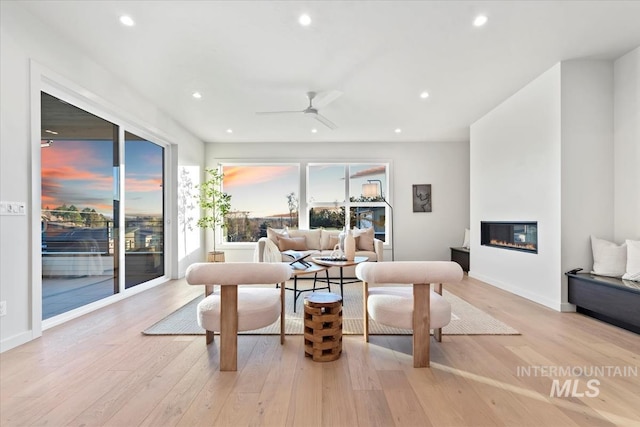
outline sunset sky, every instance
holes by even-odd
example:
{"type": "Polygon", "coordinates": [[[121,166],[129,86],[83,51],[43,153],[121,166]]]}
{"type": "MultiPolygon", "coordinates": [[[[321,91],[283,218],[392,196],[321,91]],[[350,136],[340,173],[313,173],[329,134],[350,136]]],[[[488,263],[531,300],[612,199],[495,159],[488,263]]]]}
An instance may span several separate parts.
{"type": "MultiPolygon", "coordinates": [[[[42,209],[52,208],[62,205],[74,205],[80,210],[86,207],[93,208],[110,219],[113,215],[113,198],[114,178],[112,141],[100,140],[85,141],[75,140],[56,140],[53,145],[42,149],[42,209]]],[[[248,211],[251,217],[261,217],[288,214],[287,194],[293,192],[298,199],[300,192],[300,171],[298,165],[224,166],[224,191],[232,195],[231,205],[233,211],[248,211]]],[[[125,216],[147,215],[162,216],[162,183],[163,155],[161,147],[148,141],[132,140],[125,143],[125,216]]],[[[329,203],[344,201],[344,165],[310,165],[310,182],[308,200],[329,203]]],[[[361,164],[351,166],[350,173],[351,196],[360,197],[362,186],[369,179],[381,179],[384,191],[386,187],[384,165],[361,164]]]]}
{"type": "MultiPolygon", "coordinates": [[[[224,191],[232,196],[231,203],[232,210],[248,211],[250,217],[262,217],[280,215],[289,213],[286,194],[293,192],[298,199],[300,192],[300,172],[298,167],[293,165],[236,166],[225,165],[223,169],[224,175],[224,191]]],[[[344,201],[344,165],[312,165],[310,169],[311,180],[309,199],[316,202],[326,202],[330,204],[336,201],[340,202],[344,201]]],[[[380,179],[386,191],[385,170],[383,165],[363,165],[352,165],[350,172],[351,195],[358,198],[361,194],[362,186],[369,179],[380,179]]]]}
{"type": "MultiPolygon", "coordinates": [[[[102,140],[83,141],[79,140],[56,140],[53,145],[41,149],[42,155],[41,171],[42,179],[42,209],[53,208],[64,204],[75,205],[79,210],[88,207],[112,219],[114,194],[113,142],[102,140]]],[[[125,178],[126,198],[126,215],[151,215],[160,216],[162,212],[162,148],[147,141],[129,141],[125,144],[126,172],[125,178]]]]}

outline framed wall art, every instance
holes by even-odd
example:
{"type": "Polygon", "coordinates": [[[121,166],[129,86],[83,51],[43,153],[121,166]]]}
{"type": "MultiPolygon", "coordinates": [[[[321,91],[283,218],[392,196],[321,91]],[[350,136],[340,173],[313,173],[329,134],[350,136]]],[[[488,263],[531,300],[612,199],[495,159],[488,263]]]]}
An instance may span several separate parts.
{"type": "Polygon", "coordinates": [[[432,212],[432,193],[431,184],[414,184],[413,187],[412,197],[413,199],[413,212],[432,212]]]}

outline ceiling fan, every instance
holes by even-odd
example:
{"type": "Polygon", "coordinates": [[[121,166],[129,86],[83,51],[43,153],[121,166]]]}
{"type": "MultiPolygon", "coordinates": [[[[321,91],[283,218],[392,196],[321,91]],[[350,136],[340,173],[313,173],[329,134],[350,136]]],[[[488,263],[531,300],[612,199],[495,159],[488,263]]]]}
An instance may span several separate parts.
{"type": "Polygon", "coordinates": [[[319,113],[318,109],[325,106],[334,101],[342,95],[342,92],[335,90],[319,93],[314,91],[310,91],[306,93],[309,103],[308,107],[303,110],[285,111],[278,111],[258,112],[255,114],[262,115],[279,114],[302,113],[311,116],[332,130],[337,128],[337,125],[324,116],[319,113]],[[315,105],[313,103],[314,99],[316,100],[315,105]]]}

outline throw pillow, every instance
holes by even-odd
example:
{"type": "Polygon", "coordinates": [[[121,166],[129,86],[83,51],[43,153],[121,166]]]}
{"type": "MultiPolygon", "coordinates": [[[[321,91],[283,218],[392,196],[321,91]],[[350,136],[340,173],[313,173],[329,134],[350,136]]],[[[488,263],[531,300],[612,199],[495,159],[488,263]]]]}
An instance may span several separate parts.
{"type": "Polygon", "coordinates": [[[294,237],[290,238],[284,237],[278,237],[278,246],[281,252],[287,251],[288,250],[303,251],[307,250],[306,237],[294,237]]]}
{"type": "Polygon", "coordinates": [[[321,241],[320,250],[333,250],[335,246],[339,241],[339,235],[341,231],[339,230],[333,230],[321,229],[321,241]]]}
{"type": "Polygon", "coordinates": [[[366,229],[359,229],[354,227],[352,231],[355,238],[360,238],[357,240],[356,249],[358,250],[369,251],[374,252],[374,228],[370,227],[366,229]]]}
{"type": "Polygon", "coordinates": [[[593,267],[592,274],[613,277],[621,277],[626,272],[627,254],[627,248],[626,244],[618,245],[612,242],[591,236],[592,249],[593,255],[593,267]]]}
{"type": "Polygon", "coordinates": [[[278,245],[278,237],[290,237],[285,229],[277,229],[269,227],[267,229],[267,237],[277,245],[278,245]]]}
{"type": "Polygon", "coordinates": [[[321,229],[303,229],[305,230],[291,228],[287,228],[287,232],[290,237],[302,237],[306,238],[306,244],[308,249],[314,249],[316,250],[321,248],[321,229]]]}
{"type": "Polygon", "coordinates": [[[625,242],[627,246],[627,256],[626,273],[622,277],[622,279],[636,281],[640,281],[640,241],[626,240],[625,242]]]}

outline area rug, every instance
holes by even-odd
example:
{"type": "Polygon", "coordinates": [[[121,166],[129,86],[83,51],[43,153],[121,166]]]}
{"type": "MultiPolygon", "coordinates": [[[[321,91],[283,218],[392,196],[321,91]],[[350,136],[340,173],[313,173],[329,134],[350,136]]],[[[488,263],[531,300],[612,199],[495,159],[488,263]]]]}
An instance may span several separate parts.
{"type": "MultiPolygon", "coordinates": [[[[498,320],[453,294],[445,290],[442,295],[452,304],[452,321],[443,328],[443,334],[452,335],[519,335],[518,331],[498,320]]],[[[142,334],[151,335],[203,335],[205,331],[198,326],[196,318],[196,306],[203,297],[198,297],[188,303],[145,330],[142,334]]],[[[343,334],[363,334],[362,307],[362,288],[361,284],[344,285],[343,318],[343,334]]],[[[303,301],[305,292],[297,300],[297,312],[293,313],[293,291],[286,291],[285,333],[293,335],[303,334],[303,301]]],[[[411,334],[411,330],[393,328],[382,325],[370,319],[370,335],[400,335],[411,334]]],[[[241,334],[280,334],[279,320],[273,324],[263,328],[251,331],[241,332],[241,334]]]]}

